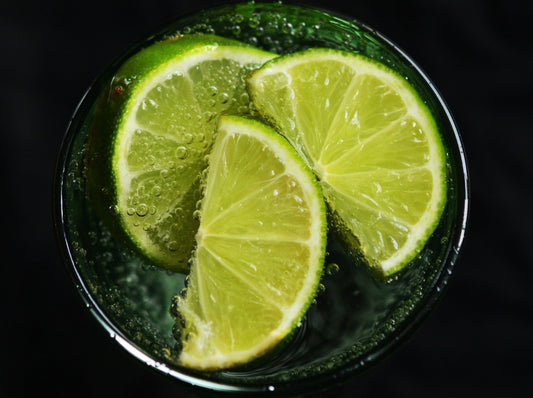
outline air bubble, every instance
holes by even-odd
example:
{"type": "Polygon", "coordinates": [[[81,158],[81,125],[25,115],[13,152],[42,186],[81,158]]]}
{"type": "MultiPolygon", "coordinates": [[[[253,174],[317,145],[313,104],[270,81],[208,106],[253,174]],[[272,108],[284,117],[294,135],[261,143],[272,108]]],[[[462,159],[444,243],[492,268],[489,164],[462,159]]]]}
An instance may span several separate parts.
{"type": "Polygon", "coordinates": [[[184,142],[187,144],[193,143],[192,142],[194,138],[192,134],[188,133],[187,132],[184,136],[184,142]]]}
{"type": "Polygon", "coordinates": [[[231,30],[234,36],[239,36],[241,33],[241,29],[240,25],[235,25],[231,27],[231,30]]]}
{"type": "Polygon", "coordinates": [[[218,88],[215,86],[211,86],[207,88],[207,91],[208,95],[212,96],[216,96],[218,92],[218,88]]]}
{"type": "Polygon", "coordinates": [[[259,23],[260,22],[258,17],[257,16],[253,16],[249,18],[248,22],[248,26],[253,29],[256,28],[259,23]]]}
{"type": "Polygon", "coordinates": [[[188,155],[188,151],[186,147],[182,146],[181,146],[177,148],[176,152],[176,156],[180,159],[185,159],[188,155]]]}
{"type": "Polygon", "coordinates": [[[249,102],[249,95],[247,93],[243,93],[243,95],[242,93],[239,99],[242,104],[248,104],[249,102]]]}
{"type": "MultiPolygon", "coordinates": [[[[211,121],[214,117],[216,115],[212,112],[208,111],[204,111],[202,116],[204,120],[208,122],[211,121]]],[[[197,136],[197,140],[200,141],[198,137],[197,136]]],[[[215,101],[213,100],[212,100],[213,102],[215,101]]]]}
{"type": "Polygon", "coordinates": [[[289,22],[285,21],[282,26],[282,32],[286,34],[292,34],[294,33],[294,29],[292,24],[289,22]]]}
{"type": "Polygon", "coordinates": [[[339,270],[340,269],[338,265],[339,264],[333,263],[326,265],[326,272],[328,275],[332,275],[336,274],[339,270]]]}
{"type": "Polygon", "coordinates": [[[326,288],[324,284],[320,283],[317,290],[317,294],[319,295],[325,292],[326,288]]]}
{"type": "Polygon", "coordinates": [[[195,205],[195,207],[196,209],[200,209],[202,204],[202,200],[201,199],[197,201],[195,205]]]}
{"type": "Polygon", "coordinates": [[[135,211],[138,216],[143,217],[147,215],[149,207],[146,204],[142,203],[136,207],[135,211]]]}
{"type": "Polygon", "coordinates": [[[160,186],[156,185],[152,188],[152,190],[151,191],[153,196],[157,196],[156,197],[161,195],[162,190],[160,186]]]}
{"type": "Polygon", "coordinates": [[[229,101],[230,97],[228,93],[221,93],[219,97],[220,97],[220,102],[221,104],[225,104],[229,101]]]}

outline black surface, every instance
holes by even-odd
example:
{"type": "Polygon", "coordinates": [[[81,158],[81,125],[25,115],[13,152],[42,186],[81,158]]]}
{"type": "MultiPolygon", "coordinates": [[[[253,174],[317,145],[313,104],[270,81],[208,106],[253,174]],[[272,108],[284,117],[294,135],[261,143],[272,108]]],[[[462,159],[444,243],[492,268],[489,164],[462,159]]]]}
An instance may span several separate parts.
{"type": "MultiPolygon", "coordinates": [[[[533,296],[532,215],[532,127],[531,119],[533,76],[531,23],[533,11],[529,1],[402,0],[346,1],[332,0],[325,2],[309,1],[366,22],[401,46],[426,71],[451,107],[466,146],[471,175],[472,209],[466,241],[456,271],[443,300],[410,341],[382,363],[330,394],[340,397],[470,397],[533,397],[533,296]]],[[[17,1],[2,5],[0,16],[2,168],[4,200],[3,276],[1,328],[8,331],[3,340],[3,369],[0,382],[0,396],[101,397],[196,397],[175,383],[149,370],[114,343],[85,309],[59,257],[52,227],[52,180],[57,152],[68,121],[82,95],[103,67],[132,43],[180,14],[217,2],[149,1],[110,1],[64,2],[17,1]]]]}

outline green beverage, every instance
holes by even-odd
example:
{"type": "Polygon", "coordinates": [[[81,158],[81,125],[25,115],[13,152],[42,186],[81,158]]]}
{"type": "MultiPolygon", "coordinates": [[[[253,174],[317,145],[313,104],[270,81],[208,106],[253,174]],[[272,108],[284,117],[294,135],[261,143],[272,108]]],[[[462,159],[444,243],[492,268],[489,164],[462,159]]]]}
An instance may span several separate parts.
{"type": "MultiPolygon", "coordinates": [[[[56,227],[66,263],[88,308],[115,340],[134,356],[159,371],[185,383],[220,391],[281,392],[297,394],[324,389],[360,372],[383,357],[414,331],[439,298],[453,270],[464,235],[468,205],[468,182],[465,158],[457,129],[443,100],[423,72],[398,48],[378,33],[359,23],[324,11],[279,4],[258,4],[248,3],[207,10],[177,20],[131,48],[106,69],[90,89],[80,104],[68,129],[59,159],[56,189],[56,227]],[[110,182],[103,178],[99,187],[95,189],[99,174],[93,172],[94,156],[94,130],[98,127],[110,128],[108,119],[102,119],[100,113],[113,95],[120,94],[119,85],[129,83],[117,77],[117,71],[145,47],[178,36],[195,34],[215,35],[248,44],[269,53],[286,54],[317,47],[331,48],[365,55],[391,68],[409,81],[428,108],[435,121],[445,150],[446,162],[446,203],[438,225],[421,250],[402,271],[387,280],[377,279],[341,236],[332,232],[336,223],[330,221],[323,275],[314,301],[292,334],[266,356],[239,367],[211,372],[190,369],[179,362],[181,348],[176,338],[175,308],[169,311],[175,295],[187,285],[186,275],[156,267],[150,257],[125,244],[110,221],[117,210],[107,204],[110,182]]],[[[181,233],[198,228],[193,218],[181,233]]],[[[145,217],[151,211],[149,207],[139,210],[139,217],[145,217]]]]}

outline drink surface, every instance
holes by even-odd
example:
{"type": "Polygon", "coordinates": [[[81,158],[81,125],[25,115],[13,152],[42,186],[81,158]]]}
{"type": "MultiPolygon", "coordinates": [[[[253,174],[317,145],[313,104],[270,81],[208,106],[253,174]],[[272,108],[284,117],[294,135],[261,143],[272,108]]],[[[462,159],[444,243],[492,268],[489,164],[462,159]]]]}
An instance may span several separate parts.
{"type": "Polygon", "coordinates": [[[319,384],[342,369],[356,373],[381,352],[390,350],[397,340],[412,332],[413,322],[419,320],[444,284],[455,260],[462,220],[465,192],[462,158],[453,124],[438,95],[418,69],[391,45],[373,32],[357,24],[323,12],[276,4],[266,5],[247,4],[227,7],[224,11],[207,11],[180,20],[162,29],[150,41],[162,40],[180,33],[211,33],[237,39],[265,50],[283,54],[318,46],[336,48],[365,54],[382,62],[410,80],[433,113],[447,149],[448,201],[440,223],[425,247],[408,268],[393,281],[383,282],[371,276],[365,267],[360,265],[355,253],[349,251],[333,236],[328,237],[326,268],[316,300],[290,340],[269,358],[242,369],[199,376],[176,365],[178,354],[171,331],[174,319],[167,313],[172,296],[184,286],[185,278],[153,267],[134,252],[117,243],[88,200],[85,182],[86,173],[85,164],[86,148],[95,110],[94,103],[101,93],[109,89],[112,77],[120,63],[148,43],[140,43],[129,51],[99,79],[82,104],[70,128],[69,152],[65,157],[62,184],[65,229],[69,253],[75,263],[75,278],[79,278],[84,296],[99,320],[132,344],[139,358],[148,356],[166,373],[183,380],[188,376],[202,379],[220,389],[224,386],[239,386],[243,388],[262,389],[273,386],[281,390],[302,381],[312,388],[314,379],[319,384]]]}

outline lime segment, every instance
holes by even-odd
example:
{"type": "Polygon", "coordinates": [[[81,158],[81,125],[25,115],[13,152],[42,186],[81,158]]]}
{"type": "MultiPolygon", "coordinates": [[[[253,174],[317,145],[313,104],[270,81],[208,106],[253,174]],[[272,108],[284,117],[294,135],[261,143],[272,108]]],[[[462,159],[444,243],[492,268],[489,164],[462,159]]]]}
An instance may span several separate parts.
{"type": "Polygon", "coordinates": [[[197,246],[194,255],[185,296],[177,296],[177,307],[180,314],[182,351],[180,359],[181,365],[202,370],[217,370],[244,364],[269,351],[288,335],[298,324],[314,297],[322,274],[326,242],[326,216],[325,205],[319,185],[311,171],[290,145],[276,132],[258,122],[235,116],[222,116],[217,137],[210,157],[204,197],[201,206],[200,225],[196,238],[197,246]]]}
{"type": "Polygon", "coordinates": [[[191,35],[156,43],[130,58],[116,73],[114,93],[120,103],[112,151],[112,171],[117,212],[123,229],[136,248],[154,264],[175,271],[186,272],[188,260],[191,254],[198,222],[192,216],[200,197],[199,186],[200,176],[206,165],[205,157],[210,151],[218,117],[221,113],[249,114],[249,100],[245,87],[244,76],[254,68],[271,59],[274,55],[235,41],[211,35],[191,35]]]}
{"type": "Polygon", "coordinates": [[[358,239],[361,251],[369,263],[385,277],[389,277],[404,268],[421,250],[438,223],[443,210],[446,197],[446,156],[434,119],[414,89],[397,73],[377,62],[361,55],[330,49],[311,49],[276,58],[252,73],[248,80],[248,87],[253,101],[259,112],[287,138],[318,176],[330,209],[340,224],[358,239]]]}

